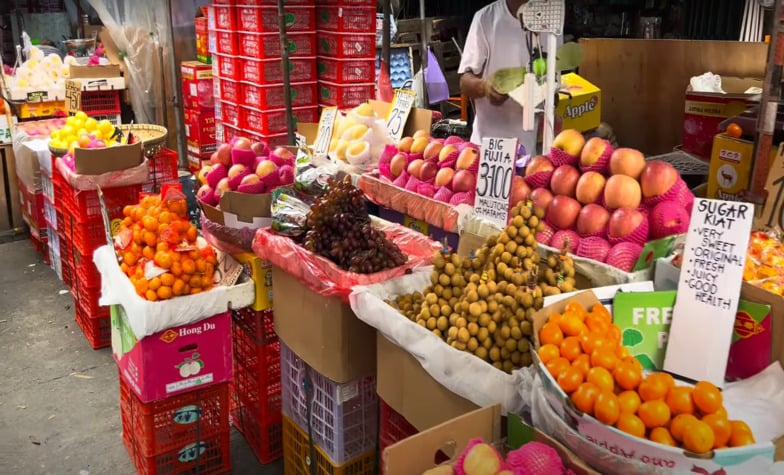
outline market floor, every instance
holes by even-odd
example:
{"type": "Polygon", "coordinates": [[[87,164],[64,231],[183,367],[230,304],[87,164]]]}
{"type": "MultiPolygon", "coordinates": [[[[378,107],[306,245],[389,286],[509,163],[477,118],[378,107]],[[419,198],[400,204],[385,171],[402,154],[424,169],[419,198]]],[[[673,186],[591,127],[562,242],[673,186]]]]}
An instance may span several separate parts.
{"type": "MultiPolygon", "coordinates": [[[[136,472],[122,443],[117,372],[110,349],[92,350],[74,320],[73,299],[51,269],[42,262],[28,240],[0,244],[0,474],[64,474],[91,475],[95,474],[130,475],[136,472]]],[[[262,467],[255,458],[241,435],[232,431],[232,473],[283,474],[282,463],[262,467]]]]}

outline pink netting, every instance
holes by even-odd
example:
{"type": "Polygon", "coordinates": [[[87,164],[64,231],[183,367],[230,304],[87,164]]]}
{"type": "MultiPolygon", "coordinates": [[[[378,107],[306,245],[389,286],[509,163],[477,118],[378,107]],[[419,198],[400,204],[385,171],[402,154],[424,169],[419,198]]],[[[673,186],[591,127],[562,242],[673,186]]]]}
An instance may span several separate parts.
{"type": "Polygon", "coordinates": [[[56,168],[59,172],[66,180],[72,188],[83,191],[90,190],[96,190],[98,187],[103,188],[109,188],[127,186],[140,184],[148,182],[149,169],[148,160],[146,159],[138,166],[131,168],[107,173],[99,175],[83,175],[77,174],[66,165],[61,157],[57,157],[55,163],[56,168]]]}

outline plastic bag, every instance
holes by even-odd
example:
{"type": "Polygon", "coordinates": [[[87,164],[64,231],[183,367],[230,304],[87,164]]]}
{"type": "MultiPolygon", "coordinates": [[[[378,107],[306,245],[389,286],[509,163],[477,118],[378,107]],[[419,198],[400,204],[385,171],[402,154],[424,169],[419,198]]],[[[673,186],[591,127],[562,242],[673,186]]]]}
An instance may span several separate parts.
{"type": "Polygon", "coordinates": [[[273,195],[272,214],[272,230],[276,233],[283,236],[295,237],[303,235],[307,230],[307,216],[310,211],[310,205],[288,193],[276,191],[273,195]]]}
{"type": "Polygon", "coordinates": [[[432,241],[422,234],[400,225],[374,220],[374,227],[385,232],[387,238],[393,241],[409,259],[406,265],[372,274],[360,274],[344,271],[329,259],[313,253],[298,244],[290,238],[278,235],[268,228],[258,230],[254,239],[253,248],[256,254],[292,275],[309,288],[323,296],[339,298],[347,303],[352,287],[359,285],[368,285],[389,280],[403,275],[412,269],[429,265],[434,254],[441,249],[441,244],[432,241]]]}
{"type": "Polygon", "coordinates": [[[428,47],[428,64],[424,72],[424,79],[427,90],[428,100],[429,104],[436,104],[442,102],[447,101],[450,97],[448,84],[435,55],[428,47]]]}
{"type": "Polygon", "coordinates": [[[54,163],[59,172],[74,189],[83,191],[94,190],[101,188],[109,188],[133,185],[146,183],[149,176],[149,164],[147,158],[139,165],[132,168],[110,172],[99,175],[83,175],[77,174],[68,167],[59,156],[54,163]]]}
{"type": "Polygon", "coordinates": [[[255,229],[247,228],[236,229],[227,227],[215,222],[211,221],[202,213],[201,216],[201,222],[202,234],[206,241],[215,248],[225,253],[231,254],[248,253],[252,253],[252,244],[255,233],[255,229]]]}

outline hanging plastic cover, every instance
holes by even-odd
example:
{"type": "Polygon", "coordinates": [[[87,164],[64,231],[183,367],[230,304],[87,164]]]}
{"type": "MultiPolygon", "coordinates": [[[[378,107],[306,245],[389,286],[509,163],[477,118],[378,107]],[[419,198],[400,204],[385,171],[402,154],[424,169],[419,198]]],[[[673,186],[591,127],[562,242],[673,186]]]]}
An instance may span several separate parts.
{"type": "Polygon", "coordinates": [[[441,69],[436,57],[430,48],[428,48],[428,64],[425,69],[424,76],[425,84],[427,89],[428,99],[431,105],[446,101],[450,98],[449,87],[443,72],[441,69]]]}

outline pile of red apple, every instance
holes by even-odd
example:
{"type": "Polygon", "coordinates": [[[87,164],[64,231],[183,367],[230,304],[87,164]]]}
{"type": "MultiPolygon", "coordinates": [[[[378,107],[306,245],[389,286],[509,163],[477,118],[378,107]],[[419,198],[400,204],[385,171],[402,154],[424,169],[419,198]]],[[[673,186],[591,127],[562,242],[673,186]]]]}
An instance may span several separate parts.
{"type": "Polygon", "coordinates": [[[479,147],[456,136],[451,136],[445,139],[432,138],[426,131],[418,131],[411,137],[405,137],[396,145],[387,146],[380,157],[378,166],[380,175],[399,187],[441,202],[453,205],[466,204],[473,206],[475,198],[475,192],[479,162],[479,147]]]}
{"type": "Polygon", "coordinates": [[[571,252],[579,256],[606,263],[627,272],[632,270],[646,242],[686,232],[689,225],[694,196],[673,166],[666,162],[658,160],[646,161],[642,153],[630,148],[613,149],[609,141],[594,137],[587,141],[577,130],[564,130],[555,139],[549,156],[535,156],[527,166],[524,178],[515,180],[512,192],[512,201],[530,199],[534,206],[545,209],[545,230],[536,235],[540,243],[571,252]]]}
{"type": "Polygon", "coordinates": [[[197,197],[201,202],[211,206],[217,206],[223,193],[227,191],[236,191],[241,193],[256,194],[270,193],[274,189],[281,186],[289,185],[294,182],[295,156],[290,150],[284,147],[279,147],[273,150],[264,142],[252,142],[246,138],[235,138],[230,143],[221,145],[211,156],[208,164],[204,165],[197,175],[202,185],[197,192],[197,197]]]}

